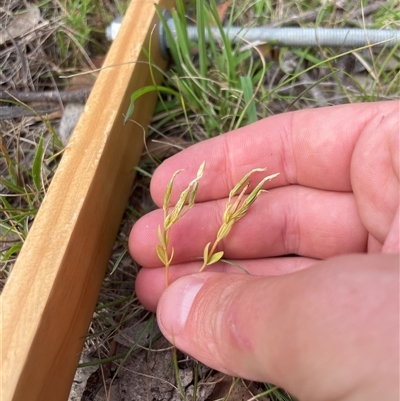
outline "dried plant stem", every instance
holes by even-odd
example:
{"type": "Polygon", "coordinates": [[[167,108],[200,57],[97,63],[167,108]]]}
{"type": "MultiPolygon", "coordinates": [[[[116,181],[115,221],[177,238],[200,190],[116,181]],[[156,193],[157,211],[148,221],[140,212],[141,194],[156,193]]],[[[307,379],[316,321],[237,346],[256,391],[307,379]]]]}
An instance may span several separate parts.
{"type": "Polygon", "coordinates": [[[32,92],[16,91],[0,91],[0,99],[7,100],[15,100],[28,103],[33,102],[59,103],[61,102],[65,103],[70,102],[85,103],[89,97],[92,87],[85,87],[67,91],[60,91],[56,90],[52,91],[32,92]]]}
{"type": "Polygon", "coordinates": [[[163,203],[164,219],[163,226],[158,226],[158,236],[160,244],[157,244],[156,251],[159,258],[166,268],[166,286],[169,286],[169,270],[174,254],[174,250],[173,246],[169,252],[170,238],[170,230],[173,225],[180,220],[187,211],[193,207],[195,202],[195,197],[198,189],[199,183],[204,171],[205,165],[204,161],[199,168],[195,179],[190,182],[186,189],[182,192],[178,201],[172,210],[170,210],[170,199],[175,177],[183,170],[179,170],[174,173],[167,187],[163,203]]]}
{"type": "Polygon", "coordinates": [[[203,256],[203,264],[199,271],[203,271],[208,266],[219,261],[223,257],[224,251],[215,252],[218,245],[229,233],[234,223],[235,223],[245,216],[249,208],[255,201],[262,192],[267,192],[261,188],[266,181],[270,181],[279,175],[279,173],[273,174],[262,179],[246,198],[243,198],[250,184],[248,180],[251,174],[255,172],[265,171],[266,169],[257,168],[259,169],[254,169],[243,177],[230,193],[223,218],[223,222],[218,231],[216,239],[210,249],[211,241],[205,246],[203,256]],[[234,200],[232,199],[236,196],[238,197],[234,200]]]}
{"type": "MultiPolygon", "coordinates": [[[[203,254],[203,264],[199,271],[203,271],[206,267],[222,259],[224,252],[222,251],[216,252],[217,246],[229,233],[234,223],[235,223],[245,216],[248,210],[262,192],[267,192],[262,189],[265,182],[270,181],[279,175],[279,173],[270,175],[262,179],[250,193],[246,197],[246,192],[250,186],[249,179],[252,174],[256,172],[262,172],[266,170],[265,168],[256,168],[251,171],[242,178],[230,192],[223,216],[223,222],[212,245],[210,241],[205,247],[203,254]]],[[[164,214],[163,225],[158,225],[158,235],[159,243],[156,248],[157,255],[165,267],[166,271],[166,286],[169,286],[169,268],[172,262],[174,255],[174,248],[170,246],[170,231],[172,226],[182,218],[185,213],[194,206],[196,193],[205,167],[205,162],[203,162],[198,170],[196,178],[189,183],[187,187],[181,194],[178,201],[174,207],[170,210],[170,199],[175,177],[183,170],[178,170],[173,174],[165,192],[163,204],[163,210],[164,214]]]]}

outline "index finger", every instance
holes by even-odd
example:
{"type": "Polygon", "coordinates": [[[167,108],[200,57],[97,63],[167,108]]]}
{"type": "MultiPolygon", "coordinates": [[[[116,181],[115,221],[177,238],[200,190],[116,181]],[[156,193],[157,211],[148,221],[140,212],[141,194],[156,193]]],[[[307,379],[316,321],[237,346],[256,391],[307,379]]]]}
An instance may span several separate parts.
{"type": "Polygon", "coordinates": [[[291,112],[273,116],[239,129],[197,144],[169,158],[155,171],[151,184],[152,197],[158,206],[162,205],[165,189],[173,173],[179,169],[184,170],[175,178],[174,189],[170,200],[175,203],[180,193],[195,176],[200,165],[205,159],[206,167],[197,195],[197,201],[205,201],[227,197],[230,191],[242,177],[255,168],[266,167],[266,173],[256,173],[252,179],[256,185],[264,176],[279,172],[279,176],[272,181],[265,184],[264,188],[269,188],[294,184],[334,191],[351,191],[350,172],[351,159],[356,142],[362,131],[371,124],[378,126],[383,117],[399,108],[399,101],[388,101],[384,102],[351,104],[291,112]]]}

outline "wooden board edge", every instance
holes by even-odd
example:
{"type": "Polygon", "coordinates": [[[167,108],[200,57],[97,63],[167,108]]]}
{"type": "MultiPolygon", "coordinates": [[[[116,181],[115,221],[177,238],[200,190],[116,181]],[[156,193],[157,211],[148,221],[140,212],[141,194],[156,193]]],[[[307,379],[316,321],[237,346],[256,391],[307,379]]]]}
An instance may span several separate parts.
{"type": "Polygon", "coordinates": [[[123,124],[124,114],[128,108],[131,92],[152,83],[149,66],[142,48],[150,50],[154,64],[163,69],[166,63],[161,56],[156,35],[152,35],[156,21],[155,4],[165,9],[173,6],[173,0],[150,1],[132,1],[126,14],[118,36],[112,45],[101,72],[86,105],[85,110],[76,128],[0,299],[1,315],[0,324],[2,383],[0,387],[0,398],[4,401],[66,400],[68,395],[90,321],[135,173],[134,167],[138,162],[143,148],[143,133],[150,121],[156,101],[156,94],[149,93],[138,102],[132,118],[136,123],[123,124]]]}

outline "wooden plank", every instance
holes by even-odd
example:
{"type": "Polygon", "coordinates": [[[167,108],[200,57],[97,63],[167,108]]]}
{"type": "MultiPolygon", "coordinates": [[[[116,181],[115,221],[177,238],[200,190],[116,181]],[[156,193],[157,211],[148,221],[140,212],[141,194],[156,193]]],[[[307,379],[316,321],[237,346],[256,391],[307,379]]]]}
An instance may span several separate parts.
{"type": "MultiPolygon", "coordinates": [[[[143,49],[150,50],[154,63],[163,69],[166,65],[160,54],[157,37],[152,32],[157,21],[155,3],[164,8],[172,7],[173,0],[137,0],[132,2],[125,16],[120,31],[107,56],[104,69],[100,73],[81,118],[76,128],[21,252],[1,296],[1,357],[2,381],[0,396],[1,401],[55,401],[67,399],[83,345],[110,255],[134,177],[133,167],[138,163],[142,150],[143,130],[134,123],[123,124],[124,114],[128,109],[131,92],[151,83],[150,70],[143,49]]],[[[137,103],[132,119],[147,128],[157,99],[154,94],[149,94],[137,103]]]]}

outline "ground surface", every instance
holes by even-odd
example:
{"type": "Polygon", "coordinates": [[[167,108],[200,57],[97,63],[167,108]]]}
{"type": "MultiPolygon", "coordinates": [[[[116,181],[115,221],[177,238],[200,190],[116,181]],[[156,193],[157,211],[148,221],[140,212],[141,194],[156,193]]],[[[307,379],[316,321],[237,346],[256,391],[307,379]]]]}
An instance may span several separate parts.
{"type": "MultiPolygon", "coordinates": [[[[233,401],[250,399],[256,394],[270,390],[269,395],[260,395],[259,400],[290,400],[290,396],[270,385],[248,382],[226,377],[204,366],[173,349],[159,333],[153,316],[139,304],[133,291],[135,276],[139,268],[127,254],[127,240],[131,226],[137,218],[154,208],[148,190],[151,173],[159,161],[186,146],[232,128],[240,120],[242,125],[265,116],[306,107],[317,107],[359,101],[370,101],[399,97],[398,85],[400,66],[398,53],[385,50],[362,50],[341,55],[342,50],[322,49],[314,50],[279,48],[263,45],[248,54],[238,68],[249,73],[254,98],[241,99],[228,110],[218,109],[218,100],[226,90],[224,71],[211,71],[216,86],[207,88],[209,98],[215,106],[215,125],[211,127],[205,111],[196,108],[190,96],[185,97],[187,116],[174,98],[165,99],[167,111],[159,107],[150,128],[148,144],[152,157],[144,154],[109,265],[82,358],[82,367],[78,369],[71,393],[70,400],[207,400],[228,399],[233,401]],[[225,117],[237,109],[247,110],[230,120],[225,117]]],[[[18,0],[3,0],[0,4],[0,248],[1,255],[0,282],[2,289],[12,268],[60,159],[62,150],[66,144],[96,77],[96,73],[110,44],[105,38],[104,28],[116,17],[124,12],[127,1],[46,0],[33,2],[18,0]],[[88,72],[82,77],[72,77],[77,72],[88,72]]],[[[221,3],[218,8],[219,18],[226,24],[233,13],[240,24],[268,23],[274,26],[363,26],[400,28],[400,9],[397,1],[363,1],[340,1],[276,1],[253,2],[243,1],[221,3]]],[[[167,85],[172,86],[180,72],[172,66],[167,85]]],[[[196,66],[199,61],[196,49],[190,57],[196,66]]],[[[245,91],[243,81],[231,92],[245,91]]],[[[243,49],[234,54],[245,54],[243,49]]],[[[189,13],[195,20],[195,12],[189,13]]]]}

